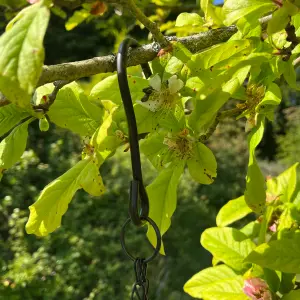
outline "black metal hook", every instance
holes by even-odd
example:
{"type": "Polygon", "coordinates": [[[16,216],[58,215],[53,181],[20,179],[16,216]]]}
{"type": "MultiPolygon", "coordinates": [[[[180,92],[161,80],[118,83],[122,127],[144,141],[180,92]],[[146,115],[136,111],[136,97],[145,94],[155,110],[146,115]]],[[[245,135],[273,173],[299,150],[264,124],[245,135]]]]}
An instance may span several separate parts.
{"type": "MultiPolygon", "coordinates": [[[[130,195],[129,214],[133,223],[137,226],[140,226],[144,224],[142,220],[148,217],[149,211],[149,201],[143,182],[140,157],[138,133],[135,115],[127,77],[127,60],[129,47],[135,48],[139,46],[138,42],[131,38],[126,38],[121,44],[117,56],[117,72],[120,91],[127,119],[129,132],[129,138],[131,158],[133,177],[130,188],[130,195]]],[[[147,77],[151,76],[151,70],[148,64],[143,64],[141,65],[144,75],[147,77]]]]}

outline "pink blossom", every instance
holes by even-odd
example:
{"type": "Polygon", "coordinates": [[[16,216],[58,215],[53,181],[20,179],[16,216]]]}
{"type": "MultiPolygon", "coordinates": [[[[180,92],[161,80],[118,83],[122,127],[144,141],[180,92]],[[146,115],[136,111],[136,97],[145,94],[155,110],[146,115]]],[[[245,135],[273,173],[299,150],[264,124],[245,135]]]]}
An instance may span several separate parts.
{"type": "Polygon", "coordinates": [[[272,300],[272,296],[269,287],[265,281],[259,278],[251,278],[244,281],[244,285],[243,289],[244,293],[248,296],[253,300],[272,300]]]}
{"type": "Polygon", "coordinates": [[[270,231],[275,232],[277,231],[277,224],[274,222],[269,228],[270,231]]]}
{"type": "Polygon", "coordinates": [[[34,4],[40,1],[38,0],[27,0],[27,2],[31,3],[29,4],[34,4]]]}

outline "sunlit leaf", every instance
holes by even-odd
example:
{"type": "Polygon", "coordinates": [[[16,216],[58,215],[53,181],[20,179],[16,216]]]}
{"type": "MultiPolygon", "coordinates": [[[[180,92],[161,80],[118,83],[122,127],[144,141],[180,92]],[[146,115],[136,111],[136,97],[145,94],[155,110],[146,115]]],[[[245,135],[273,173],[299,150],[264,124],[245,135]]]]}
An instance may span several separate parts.
{"type": "Polygon", "coordinates": [[[13,129],[13,131],[5,138],[1,141],[0,146],[0,169],[8,169],[20,160],[20,158],[25,150],[27,142],[28,134],[28,124],[33,120],[31,119],[26,121],[20,125],[13,129]]]}
{"type": "Polygon", "coordinates": [[[182,13],[177,17],[175,26],[179,27],[184,26],[200,26],[204,23],[200,15],[196,13],[182,13]]]}
{"type": "Polygon", "coordinates": [[[251,213],[251,209],[246,204],[244,196],[239,197],[239,198],[231,200],[222,207],[217,216],[216,220],[217,226],[222,227],[226,226],[239,220],[251,213]]]}
{"type": "Polygon", "coordinates": [[[205,230],[201,236],[201,243],[204,248],[211,252],[213,256],[217,257],[218,259],[222,261],[229,266],[238,271],[246,270],[250,266],[249,263],[244,263],[244,260],[255,247],[255,244],[242,233],[236,229],[227,227],[222,228],[210,228],[205,230]]]}
{"type": "Polygon", "coordinates": [[[27,9],[26,13],[19,21],[15,23],[11,29],[3,34],[0,38],[0,89],[7,99],[21,107],[29,107],[31,95],[38,81],[41,74],[44,58],[44,54],[43,41],[49,19],[49,9],[40,2],[27,9]]]}
{"type": "Polygon", "coordinates": [[[81,161],[61,176],[46,186],[35,203],[29,207],[30,211],[29,219],[26,225],[26,230],[28,234],[34,234],[38,236],[45,236],[57,229],[61,224],[62,216],[66,213],[68,206],[77,190],[82,188],[92,195],[100,195],[104,192],[104,188],[95,159],[96,158],[89,157],[81,161]]]}
{"type": "Polygon", "coordinates": [[[20,122],[24,118],[29,116],[29,113],[28,113],[14,105],[15,104],[11,104],[0,108],[0,137],[2,136],[10,130],[20,122]]]}
{"type": "Polygon", "coordinates": [[[261,141],[263,136],[264,130],[264,119],[261,117],[259,117],[256,128],[254,127],[248,137],[249,159],[248,168],[246,180],[245,200],[249,207],[255,212],[259,214],[263,213],[266,201],[266,196],[265,179],[257,163],[255,155],[255,150],[261,141]]]}
{"type": "Polygon", "coordinates": [[[249,298],[243,293],[242,289],[244,280],[242,276],[237,273],[229,267],[225,265],[221,265],[219,266],[213,267],[205,269],[196,274],[190,279],[186,283],[184,286],[184,291],[193,297],[198,298],[210,300],[217,300],[221,299],[228,300],[235,299],[242,300],[246,300],[249,298]]]}
{"type": "Polygon", "coordinates": [[[226,0],[223,7],[223,12],[226,17],[225,22],[224,20],[225,25],[231,25],[242,17],[247,15],[255,11],[255,18],[259,18],[265,14],[265,13],[270,12],[275,9],[275,5],[273,1],[269,0],[226,0]]]}
{"type": "Polygon", "coordinates": [[[299,163],[295,163],[295,164],[276,177],[268,179],[267,182],[267,188],[268,188],[267,192],[273,196],[274,198],[279,197],[279,199],[283,202],[292,202],[293,200],[292,196],[293,196],[296,189],[297,181],[297,170],[299,163]]]}
{"type": "MultiPolygon", "coordinates": [[[[98,103],[102,100],[108,100],[112,101],[117,104],[121,104],[122,102],[121,95],[119,89],[117,75],[112,75],[102,80],[97,84],[93,88],[91,92],[89,97],[90,101],[98,103]]],[[[128,75],[128,81],[131,94],[132,101],[134,102],[143,98],[144,94],[143,89],[149,86],[149,81],[141,77],[134,76],[128,75]]]]}
{"type": "MultiPolygon", "coordinates": [[[[171,218],[176,208],[177,204],[177,187],[182,173],[184,168],[184,162],[180,162],[176,164],[174,163],[167,168],[161,171],[154,181],[147,187],[147,191],[150,203],[150,208],[149,217],[154,220],[160,230],[161,235],[164,235],[169,228],[171,224],[171,218]]],[[[147,234],[148,238],[153,246],[156,247],[156,235],[152,227],[149,224],[147,234]]],[[[163,243],[160,251],[163,255],[165,253],[163,243]]]]}
{"type": "Polygon", "coordinates": [[[300,240],[299,234],[295,234],[292,239],[284,239],[272,241],[260,245],[253,250],[246,259],[246,261],[257,264],[270,269],[288,273],[300,273],[300,250],[299,246],[300,240]]]}
{"type": "Polygon", "coordinates": [[[187,160],[188,170],[194,180],[200,183],[205,184],[212,184],[215,179],[217,175],[217,163],[214,155],[208,147],[203,144],[198,142],[195,145],[190,159],[187,160]]]}
{"type": "Polygon", "coordinates": [[[84,92],[77,83],[73,82],[73,83],[67,85],[60,90],[56,98],[54,104],[50,108],[48,115],[51,121],[61,127],[66,128],[70,130],[83,136],[91,136],[99,126],[101,122],[103,116],[103,112],[101,108],[90,102],[84,92]]]}

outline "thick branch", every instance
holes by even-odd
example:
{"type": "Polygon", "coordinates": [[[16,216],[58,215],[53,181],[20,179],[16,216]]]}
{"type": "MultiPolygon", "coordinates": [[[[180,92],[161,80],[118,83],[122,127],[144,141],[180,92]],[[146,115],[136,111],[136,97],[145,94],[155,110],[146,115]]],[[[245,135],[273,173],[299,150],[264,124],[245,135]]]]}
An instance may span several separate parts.
{"type": "MultiPolygon", "coordinates": [[[[116,58],[113,54],[108,56],[96,57],[91,59],[75,62],[61,64],[48,66],[44,66],[42,75],[41,76],[38,85],[39,86],[59,80],[71,81],[101,73],[113,72],[116,71],[116,58]]],[[[212,30],[195,35],[181,38],[171,37],[166,38],[170,41],[178,41],[184,44],[190,51],[194,53],[219,43],[226,42],[233,34],[237,32],[237,28],[235,26],[226,27],[212,30]]],[[[157,43],[152,43],[138,48],[131,51],[128,60],[128,66],[134,66],[151,61],[156,57],[160,48],[157,43]]]]}

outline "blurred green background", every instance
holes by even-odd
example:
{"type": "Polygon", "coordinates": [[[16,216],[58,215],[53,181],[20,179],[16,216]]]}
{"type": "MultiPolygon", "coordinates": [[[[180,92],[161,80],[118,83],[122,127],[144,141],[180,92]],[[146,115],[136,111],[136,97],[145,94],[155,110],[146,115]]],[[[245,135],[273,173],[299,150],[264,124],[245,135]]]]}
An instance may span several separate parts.
{"type": "MultiPolygon", "coordinates": [[[[39,238],[27,235],[24,230],[29,213],[28,207],[36,200],[43,187],[64,172],[79,160],[83,144],[81,138],[52,125],[49,132],[39,132],[37,120],[30,128],[30,135],[27,148],[22,161],[6,173],[0,185],[0,299],[16,300],[55,299],[67,300],[92,299],[102,300],[111,299],[128,299],[134,278],[133,265],[122,252],[119,240],[120,229],[127,217],[129,179],[131,175],[129,155],[121,150],[101,167],[101,171],[107,190],[104,196],[93,198],[83,192],[78,192],[71,203],[68,211],[63,218],[62,227],[46,238],[39,238]]],[[[244,192],[247,157],[246,135],[244,131],[244,121],[227,120],[220,125],[209,143],[218,160],[218,178],[212,186],[200,185],[192,181],[187,172],[182,178],[178,193],[178,207],[172,220],[172,225],[164,239],[167,256],[161,257],[149,265],[150,299],[183,300],[192,298],[183,292],[183,285],[194,274],[211,264],[211,257],[200,245],[200,236],[204,229],[215,225],[216,212],[229,200],[239,196],[244,192]]],[[[114,52],[120,42],[128,33],[142,43],[147,41],[148,36],[147,31],[136,25],[132,17],[125,13],[119,18],[111,7],[103,17],[86,22],[69,33],[64,30],[64,20],[56,16],[52,17],[46,40],[46,64],[52,64],[83,59],[114,52]]],[[[289,90],[282,82],[281,87],[284,98],[276,114],[276,122],[268,124],[264,139],[259,149],[260,163],[265,175],[276,175],[299,159],[300,133],[300,95],[289,90]]],[[[136,249],[136,253],[150,253],[151,249],[143,231],[131,228],[126,237],[129,249],[136,249]]],[[[154,169],[143,159],[145,180],[148,185],[156,174],[154,169]]],[[[177,7],[165,13],[161,23],[173,22],[180,11],[177,7]]],[[[91,80],[87,79],[81,84],[88,91],[97,80],[97,76],[91,80]]],[[[1,30],[4,30],[6,11],[1,10],[1,30]]],[[[151,4],[149,13],[157,17],[157,12],[151,4]]],[[[195,1],[185,1],[192,8],[195,1]]],[[[142,1],[144,5],[148,5],[150,1],[142,1]]]]}

